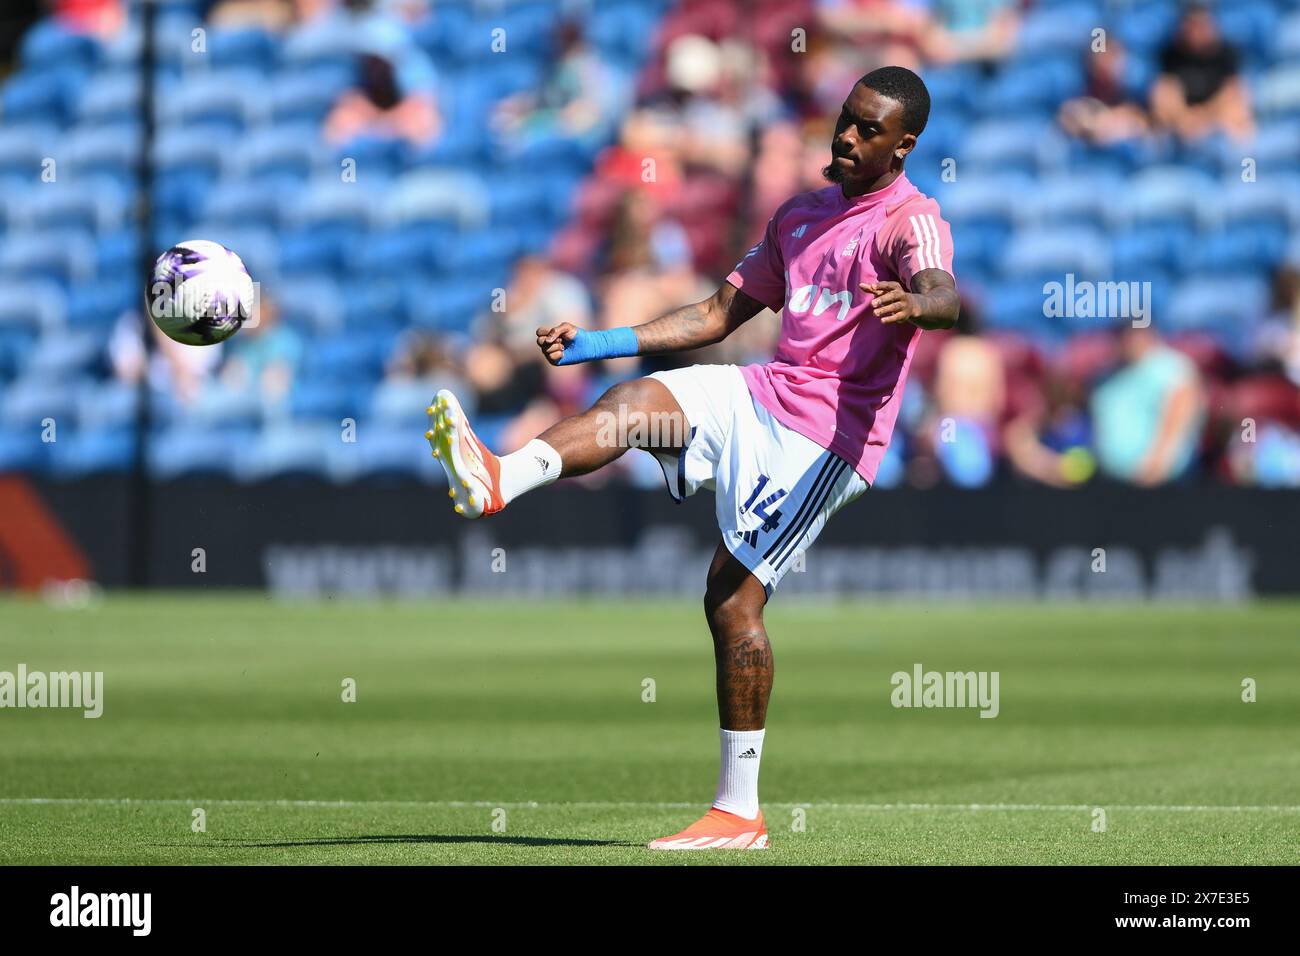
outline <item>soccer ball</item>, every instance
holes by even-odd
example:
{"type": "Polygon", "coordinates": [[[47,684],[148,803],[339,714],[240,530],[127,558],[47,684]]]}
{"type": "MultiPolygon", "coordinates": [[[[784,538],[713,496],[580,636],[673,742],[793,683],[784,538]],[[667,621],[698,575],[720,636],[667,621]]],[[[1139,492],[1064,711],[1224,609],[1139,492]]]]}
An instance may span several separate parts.
{"type": "Polygon", "coordinates": [[[212,345],[227,339],[253,318],[255,301],[254,284],[239,256],[219,243],[206,240],[187,240],[172,247],[158,257],[154,265],[147,294],[147,305],[151,318],[166,335],[178,342],[190,345],[212,345]]]}

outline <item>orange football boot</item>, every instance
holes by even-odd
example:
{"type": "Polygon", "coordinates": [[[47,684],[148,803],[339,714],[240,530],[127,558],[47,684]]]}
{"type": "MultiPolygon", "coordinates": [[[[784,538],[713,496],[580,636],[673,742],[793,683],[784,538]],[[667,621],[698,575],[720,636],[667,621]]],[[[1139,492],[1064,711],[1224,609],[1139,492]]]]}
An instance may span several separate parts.
{"type": "Polygon", "coordinates": [[[651,850],[692,850],[737,849],[759,850],[768,848],[768,837],[762,812],[755,818],[749,819],[712,807],[703,817],[681,832],[654,840],[647,845],[651,850]]]}
{"type": "Polygon", "coordinates": [[[500,461],[475,435],[457,399],[450,391],[443,389],[438,392],[433,402],[426,410],[430,418],[430,428],[425,434],[431,445],[433,457],[437,458],[445,471],[449,485],[449,497],[453,500],[455,512],[471,519],[493,514],[503,509],[505,504],[500,492],[500,461]]]}

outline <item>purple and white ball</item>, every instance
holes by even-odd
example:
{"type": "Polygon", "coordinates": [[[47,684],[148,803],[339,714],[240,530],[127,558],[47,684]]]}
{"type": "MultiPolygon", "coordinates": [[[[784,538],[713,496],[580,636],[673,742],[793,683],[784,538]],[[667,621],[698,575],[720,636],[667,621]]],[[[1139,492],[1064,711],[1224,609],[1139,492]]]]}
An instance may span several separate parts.
{"type": "Polygon", "coordinates": [[[186,240],[167,250],[155,262],[147,295],[147,305],[151,318],[165,334],[174,340],[188,345],[212,345],[229,338],[254,316],[255,298],[254,284],[239,256],[219,243],[206,240],[186,240]]]}

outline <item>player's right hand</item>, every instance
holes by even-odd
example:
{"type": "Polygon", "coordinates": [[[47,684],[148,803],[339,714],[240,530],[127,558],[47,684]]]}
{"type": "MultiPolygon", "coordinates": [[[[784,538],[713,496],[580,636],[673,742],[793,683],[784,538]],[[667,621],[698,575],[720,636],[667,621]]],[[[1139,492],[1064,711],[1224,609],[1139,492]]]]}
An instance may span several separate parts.
{"type": "Polygon", "coordinates": [[[580,329],[568,322],[562,322],[553,327],[546,327],[538,328],[536,332],[538,345],[550,364],[557,366],[564,353],[565,346],[574,339],[580,329]]]}

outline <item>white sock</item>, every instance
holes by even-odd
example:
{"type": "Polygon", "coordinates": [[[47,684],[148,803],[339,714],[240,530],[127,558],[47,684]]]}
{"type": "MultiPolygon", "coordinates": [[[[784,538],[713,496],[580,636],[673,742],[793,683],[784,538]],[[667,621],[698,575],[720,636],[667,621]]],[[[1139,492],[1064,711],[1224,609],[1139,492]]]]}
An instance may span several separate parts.
{"type": "Polygon", "coordinates": [[[720,729],[721,745],[721,765],[719,783],[713,807],[749,819],[756,817],[759,811],[758,790],[759,768],[765,731],[735,731],[720,729]]]}
{"type": "Polygon", "coordinates": [[[551,483],[559,478],[561,470],[561,458],[554,448],[540,439],[533,439],[518,451],[500,457],[500,492],[505,503],[534,488],[551,483]]]}

